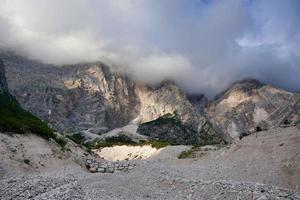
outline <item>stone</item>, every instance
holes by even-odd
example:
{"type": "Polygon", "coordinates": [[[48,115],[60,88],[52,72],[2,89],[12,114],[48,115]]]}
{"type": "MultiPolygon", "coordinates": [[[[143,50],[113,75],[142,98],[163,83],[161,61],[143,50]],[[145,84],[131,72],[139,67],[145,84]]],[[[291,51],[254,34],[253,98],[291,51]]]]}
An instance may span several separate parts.
{"type": "Polygon", "coordinates": [[[97,169],[92,167],[88,169],[90,170],[89,171],[93,173],[97,172],[97,169]]]}
{"type": "Polygon", "coordinates": [[[267,196],[263,195],[264,196],[260,196],[259,198],[256,199],[259,200],[268,200],[267,196]]]}
{"type": "Polygon", "coordinates": [[[104,172],[109,173],[113,173],[114,172],[114,168],[110,167],[106,168],[106,171],[104,172]]]}
{"type": "Polygon", "coordinates": [[[105,168],[99,167],[98,169],[97,167],[97,172],[104,173],[105,173],[105,168]]]}

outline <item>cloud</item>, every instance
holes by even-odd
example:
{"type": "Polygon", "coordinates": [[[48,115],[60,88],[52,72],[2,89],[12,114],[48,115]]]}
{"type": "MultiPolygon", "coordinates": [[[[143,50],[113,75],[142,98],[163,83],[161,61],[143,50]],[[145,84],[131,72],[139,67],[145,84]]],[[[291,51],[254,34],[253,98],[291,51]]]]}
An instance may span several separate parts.
{"type": "Polygon", "coordinates": [[[287,89],[300,91],[300,21],[300,4],[298,0],[219,0],[206,1],[202,0],[109,0],[13,0],[0,0],[0,48],[13,50],[31,58],[58,65],[101,60],[121,70],[138,80],[155,83],[165,79],[174,79],[178,84],[189,92],[204,92],[211,96],[222,90],[235,80],[250,76],[287,89]]]}

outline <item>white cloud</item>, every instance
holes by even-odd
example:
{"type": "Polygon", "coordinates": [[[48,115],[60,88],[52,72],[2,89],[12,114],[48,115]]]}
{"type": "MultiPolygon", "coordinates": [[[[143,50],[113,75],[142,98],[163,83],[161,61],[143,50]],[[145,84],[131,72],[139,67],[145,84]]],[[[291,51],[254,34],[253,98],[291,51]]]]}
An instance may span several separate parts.
{"type": "Polygon", "coordinates": [[[29,57],[53,64],[70,64],[74,63],[101,60],[121,69],[136,79],[154,83],[158,82],[164,79],[173,79],[190,92],[205,92],[210,95],[214,94],[225,88],[231,82],[242,77],[252,76],[267,82],[291,89],[299,90],[300,60],[300,19],[300,5],[298,0],[260,0],[254,1],[226,0],[220,1],[180,0],[46,0],[0,0],[0,47],[12,49],[29,57]]]}

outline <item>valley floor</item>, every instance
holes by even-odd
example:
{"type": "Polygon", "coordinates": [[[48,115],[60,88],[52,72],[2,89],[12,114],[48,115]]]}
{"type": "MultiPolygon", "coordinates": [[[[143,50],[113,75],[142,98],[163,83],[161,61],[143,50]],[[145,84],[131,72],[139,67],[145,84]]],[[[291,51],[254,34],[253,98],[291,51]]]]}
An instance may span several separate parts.
{"type": "Polygon", "coordinates": [[[296,127],[278,128],[248,136],[229,147],[225,147],[217,151],[210,152],[203,157],[192,159],[177,159],[178,154],[190,147],[184,146],[168,146],[158,154],[146,160],[133,161],[138,165],[128,172],[106,173],[91,173],[78,165],[70,164],[49,169],[38,173],[16,174],[3,175],[0,181],[0,199],[9,199],[201,199],[205,200],[210,199],[246,199],[300,199],[300,129],[296,127]]]}

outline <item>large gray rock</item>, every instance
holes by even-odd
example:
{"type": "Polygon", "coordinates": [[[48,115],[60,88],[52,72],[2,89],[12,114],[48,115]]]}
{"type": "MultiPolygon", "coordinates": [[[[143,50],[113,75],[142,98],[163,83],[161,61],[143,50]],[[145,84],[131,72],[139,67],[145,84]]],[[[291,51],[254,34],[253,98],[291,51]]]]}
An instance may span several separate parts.
{"type": "Polygon", "coordinates": [[[215,100],[207,107],[207,115],[226,139],[230,141],[235,138],[241,137],[256,131],[258,131],[272,127],[280,126],[284,124],[289,125],[294,125],[300,123],[300,95],[296,93],[292,93],[269,85],[265,85],[253,79],[244,79],[246,80],[239,81],[233,84],[229,89],[217,96],[215,100]]]}

